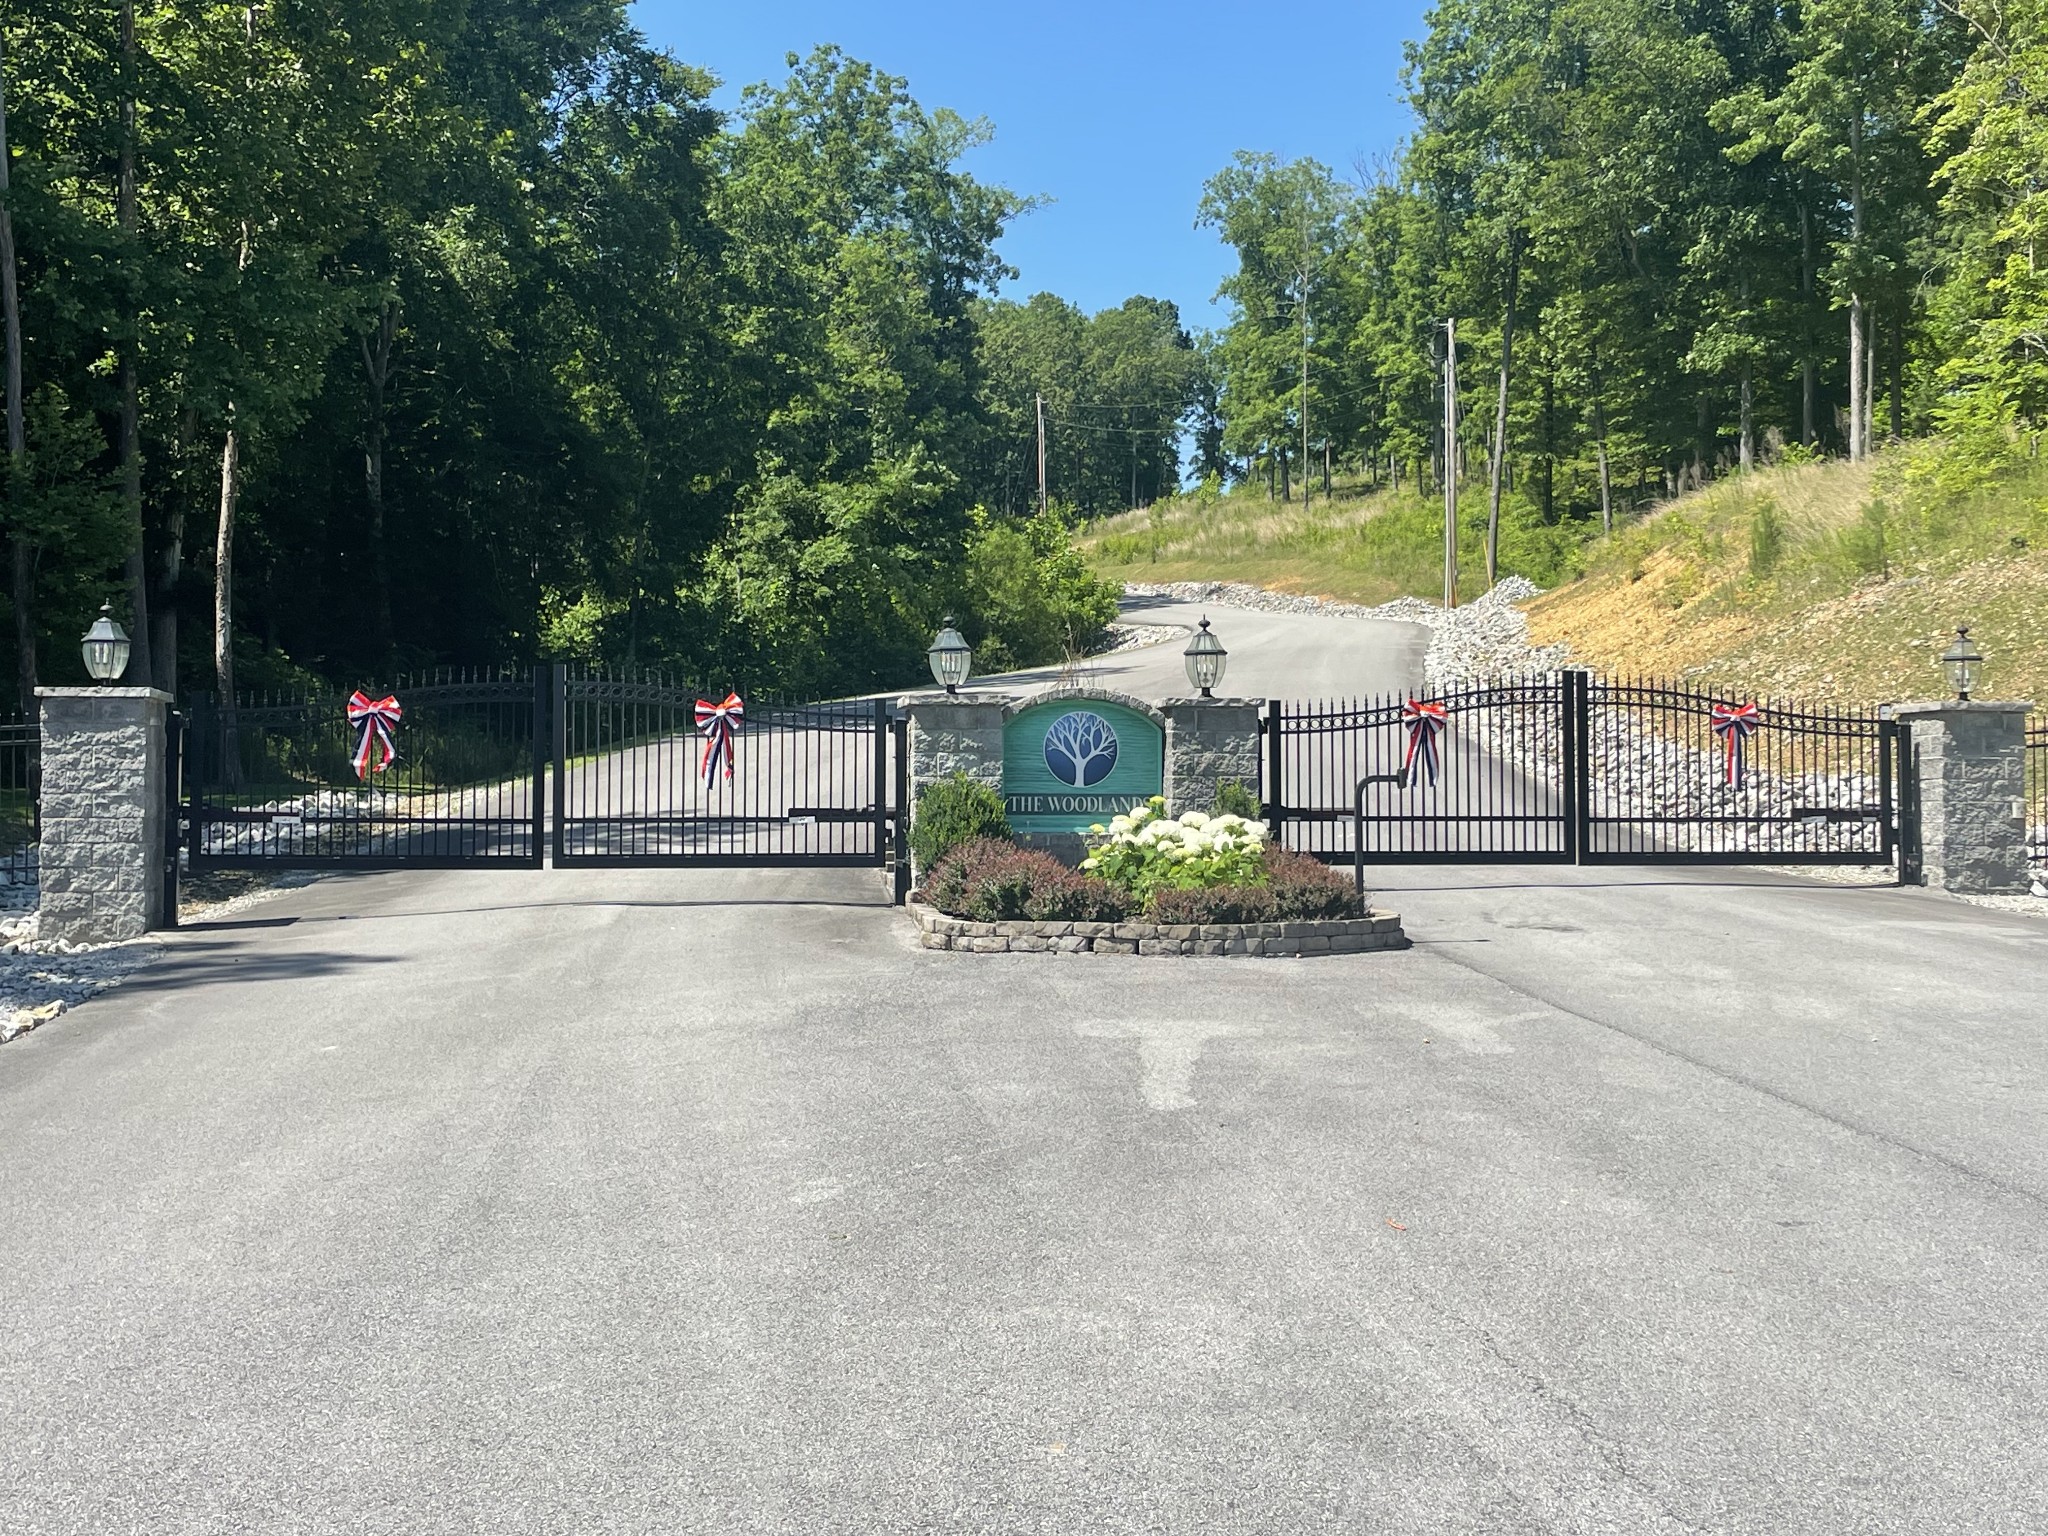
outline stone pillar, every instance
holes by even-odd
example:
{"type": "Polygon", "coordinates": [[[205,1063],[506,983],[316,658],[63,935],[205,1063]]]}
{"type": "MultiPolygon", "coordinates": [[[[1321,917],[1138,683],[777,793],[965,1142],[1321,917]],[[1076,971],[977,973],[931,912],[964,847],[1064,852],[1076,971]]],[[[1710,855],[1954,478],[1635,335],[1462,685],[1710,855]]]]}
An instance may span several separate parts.
{"type": "Polygon", "coordinates": [[[147,687],[40,688],[41,722],[40,938],[97,943],[131,939],[163,924],[167,841],[166,714],[172,696],[147,687]]]}
{"type": "Polygon", "coordinates": [[[910,819],[914,827],[918,803],[926,787],[960,773],[1003,794],[1004,727],[1007,707],[1014,702],[1010,696],[994,694],[949,695],[939,691],[903,696],[896,704],[908,717],[910,819]]]}
{"type": "Polygon", "coordinates": [[[1172,816],[1191,810],[1207,811],[1215,800],[1219,784],[1226,780],[1238,780],[1258,799],[1260,792],[1260,700],[1181,698],[1162,701],[1159,708],[1166,717],[1164,793],[1172,816]]]}
{"type": "Polygon", "coordinates": [[[1908,794],[1917,795],[1922,882],[1933,888],[1968,894],[2022,894],[2027,888],[2024,785],[2025,721],[2032,704],[2007,701],[1951,701],[1900,704],[1892,710],[1911,742],[1908,794]]]}

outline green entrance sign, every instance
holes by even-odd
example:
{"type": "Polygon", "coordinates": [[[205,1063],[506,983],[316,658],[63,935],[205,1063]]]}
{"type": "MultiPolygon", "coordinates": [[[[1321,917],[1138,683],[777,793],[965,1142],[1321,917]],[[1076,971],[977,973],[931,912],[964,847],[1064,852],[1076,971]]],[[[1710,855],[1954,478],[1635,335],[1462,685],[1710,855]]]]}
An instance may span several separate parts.
{"type": "Polygon", "coordinates": [[[1164,747],[1162,727],[1143,712],[1105,699],[1074,695],[1027,706],[1005,725],[1003,786],[1007,816],[1015,830],[1028,833],[1081,832],[1162,792],[1164,747]]]}

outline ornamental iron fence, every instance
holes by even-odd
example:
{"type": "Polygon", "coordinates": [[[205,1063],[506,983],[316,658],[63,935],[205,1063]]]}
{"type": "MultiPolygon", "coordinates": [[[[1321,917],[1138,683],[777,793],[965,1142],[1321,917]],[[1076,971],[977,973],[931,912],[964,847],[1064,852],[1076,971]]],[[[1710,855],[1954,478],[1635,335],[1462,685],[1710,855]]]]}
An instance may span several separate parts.
{"type": "Polygon", "coordinates": [[[547,707],[545,674],[447,669],[405,677],[355,694],[242,695],[227,703],[199,694],[187,712],[182,737],[184,847],[189,869],[271,867],[539,867],[542,851],[547,707]]]}
{"type": "Polygon", "coordinates": [[[10,893],[21,892],[14,900],[32,899],[26,894],[36,887],[39,875],[40,795],[40,722],[34,717],[17,713],[0,719],[0,905],[12,905],[10,893]]]}
{"type": "Polygon", "coordinates": [[[554,669],[552,859],[556,866],[884,866],[895,852],[898,797],[893,795],[892,756],[899,751],[887,701],[878,698],[806,703],[687,686],[661,673],[633,669],[587,670],[554,669]]]}
{"type": "Polygon", "coordinates": [[[1270,703],[1265,723],[1265,807],[1283,842],[1332,862],[1480,862],[1890,864],[1898,848],[1898,731],[1881,714],[1735,698],[1682,683],[1604,679],[1572,671],[1456,689],[1435,697],[1270,703]]]}

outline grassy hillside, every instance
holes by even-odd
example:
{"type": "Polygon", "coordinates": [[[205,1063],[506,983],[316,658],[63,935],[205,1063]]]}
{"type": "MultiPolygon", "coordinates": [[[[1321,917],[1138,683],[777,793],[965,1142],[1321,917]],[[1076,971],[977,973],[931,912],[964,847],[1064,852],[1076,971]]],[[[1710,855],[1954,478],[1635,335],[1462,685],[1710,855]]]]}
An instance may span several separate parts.
{"type": "Polygon", "coordinates": [[[1607,669],[1701,675],[1755,692],[1862,702],[1940,695],[1944,683],[1936,660],[1958,624],[1968,623],[1989,660],[1980,696],[2048,699],[2048,469],[2033,464],[1968,492],[1947,488],[1938,448],[1898,449],[1868,466],[1828,463],[1763,470],[1679,499],[1585,552],[1584,574],[1530,604],[1532,639],[1569,644],[1578,656],[1607,669]]]}
{"type": "MultiPolygon", "coordinates": [[[[1599,539],[1582,523],[1545,530],[1518,507],[1503,540],[1503,568],[1555,589],[1530,606],[1533,639],[1569,644],[1577,655],[1606,670],[1700,676],[1756,692],[1866,703],[1938,695],[1944,686],[1935,658],[1965,622],[1989,658],[1982,696],[2030,697],[2048,706],[2048,464],[2025,464],[1964,490],[1937,443],[1891,449],[1872,463],[1827,462],[1762,469],[1674,500],[1599,539]]],[[[1251,491],[1225,496],[1200,492],[1095,524],[1081,536],[1084,550],[1099,573],[1118,581],[1241,580],[1280,590],[1372,603],[1406,594],[1439,596],[1441,504],[1412,495],[1353,490],[1304,510],[1251,491]]],[[[1467,497],[1461,541],[1461,593],[1469,598],[1483,589],[1483,494],[1467,497]]]]}
{"type": "MultiPolygon", "coordinates": [[[[1315,498],[1310,507],[1272,501],[1256,488],[1225,495],[1201,491],[1093,524],[1082,534],[1082,547],[1099,573],[1117,581],[1240,580],[1274,589],[1373,604],[1403,595],[1441,597],[1441,501],[1432,498],[1339,485],[1334,499],[1315,498]]],[[[1570,569],[1580,534],[1572,529],[1517,529],[1503,535],[1503,567],[1548,585],[1570,569]]],[[[1466,500],[1460,551],[1461,593],[1468,598],[1484,591],[1482,539],[1483,500],[1466,500]]]]}

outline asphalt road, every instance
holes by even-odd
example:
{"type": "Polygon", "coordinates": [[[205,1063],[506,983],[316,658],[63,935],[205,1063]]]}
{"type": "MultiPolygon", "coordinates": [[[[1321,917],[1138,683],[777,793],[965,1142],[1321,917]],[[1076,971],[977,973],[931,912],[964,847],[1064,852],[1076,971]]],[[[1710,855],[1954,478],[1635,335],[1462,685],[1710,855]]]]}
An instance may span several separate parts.
{"type": "Polygon", "coordinates": [[[2047,1047],[2038,1023],[2048,927],[1908,893],[1569,872],[1407,871],[1389,889],[1420,941],[1407,955],[1264,963],[925,954],[865,872],[424,873],[339,879],[282,897],[242,924],[180,934],[167,961],[0,1054],[0,1145],[10,1318],[0,1337],[0,1506],[15,1531],[703,1531],[707,1532],[2026,1531],[2048,1524],[2047,1047]]]}
{"type": "MultiPolygon", "coordinates": [[[[1192,627],[1206,616],[1229,654],[1220,694],[1252,698],[1306,698],[1392,693],[1419,685],[1429,636],[1422,626],[1396,621],[1281,613],[1125,596],[1121,618],[1131,624],[1192,627]]],[[[1174,641],[1089,659],[1070,670],[1051,668],[970,680],[967,691],[1021,692],[1071,678],[1153,700],[1192,695],[1182,656],[1185,640],[1174,641]]]]}
{"type": "Polygon", "coordinates": [[[0,1528],[10,1532],[1253,1532],[2032,1532],[2048,1525],[2048,1034],[2040,1023],[2048,925],[1893,889],[1838,889],[1745,872],[1407,868],[1375,872],[1418,943],[1406,954],[1266,962],[924,953],[873,871],[414,872],[331,879],[170,941],[163,962],[0,1052],[0,1250],[10,1302],[0,1337],[0,1528]]]}

